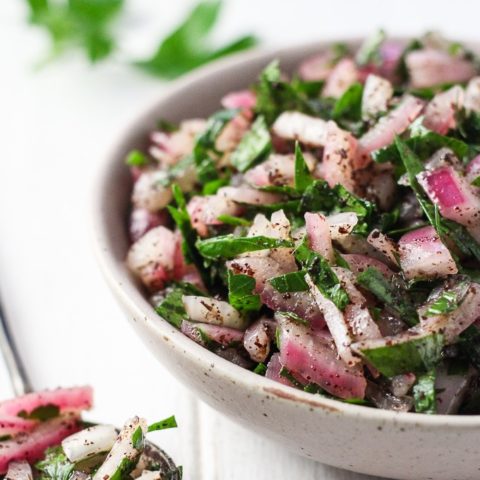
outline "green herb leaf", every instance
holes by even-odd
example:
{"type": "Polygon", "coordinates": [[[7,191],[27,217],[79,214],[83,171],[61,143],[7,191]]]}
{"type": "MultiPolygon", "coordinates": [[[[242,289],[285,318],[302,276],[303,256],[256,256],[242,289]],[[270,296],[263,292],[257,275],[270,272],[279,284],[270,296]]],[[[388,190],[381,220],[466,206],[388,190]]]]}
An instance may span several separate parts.
{"type": "Polygon", "coordinates": [[[480,176],[477,176],[471,183],[472,186],[480,187],[480,176]]]}
{"type": "Polygon", "coordinates": [[[218,258],[231,259],[243,253],[274,248],[287,247],[291,247],[294,245],[290,241],[276,239],[263,236],[249,237],[234,237],[232,234],[214,237],[203,240],[197,240],[196,246],[201,255],[208,259],[216,259],[218,258]]]}
{"type": "Polygon", "coordinates": [[[45,453],[45,458],[35,464],[35,468],[41,472],[41,477],[44,479],[59,480],[69,480],[76,466],[68,460],[61,446],[56,447],[48,448],[45,453]]]}
{"type": "Polygon", "coordinates": [[[228,291],[229,289],[228,297],[229,303],[236,309],[241,312],[246,313],[258,311],[261,307],[262,303],[258,294],[253,294],[256,283],[254,278],[243,274],[233,274],[229,269],[227,278],[228,284],[228,291]]]}
{"type": "Polygon", "coordinates": [[[263,363],[261,362],[257,364],[258,365],[254,368],[253,372],[264,377],[267,370],[267,366],[263,363]]]}
{"type": "Polygon", "coordinates": [[[374,340],[369,340],[353,345],[353,348],[361,354],[366,360],[386,377],[392,377],[403,373],[414,372],[425,372],[431,370],[439,361],[444,343],[443,335],[437,333],[431,334],[422,334],[406,332],[405,334],[394,337],[386,337],[382,339],[374,340]]]}
{"type": "Polygon", "coordinates": [[[152,423],[154,424],[149,425],[148,430],[148,432],[158,431],[172,428],[176,428],[178,426],[176,420],[175,416],[171,416],[167,418],[158,422],[152,423]]]}
{"type": "Polygon", "coordinates": [[[343,120],[356,121],[361,121],[361,110],[363,91],[363,86],[359,83],[355,83],[348,88],[341,97],[337,99],[334,105],[332,113],[332,118],[338,122],[343,120]]]}
{"type": "Polygon", "coordinates": [[[132,436],[132,444],[134,448],[140,451],[143,450],[145,443],[145,436],[144,436],[142,428],[139,426],[134,432],[132,436]]]}
{"type": "Polygon", "coordinates": [[[58,406],[53,404],[49,404],[43,405],[37,407],[30,412],[23,410],[18,413],[17,416],[25,419],[32,420],[46,421],[59,416],[60,410],[58,406]]]}
{"type": "Polygon", "coordinates": [[[307,282],[305,280],[306,270],[297,271],[285,274],[269,279],[268,282],[280,293],[284,293],[306,291],[309,289],[307,282]]]}
{"type": "Polygon", "coordinates": [[[185,310],[182,299],[183,295],[198,295],[205,296],[205,292],[198,290],[194,285],[187,283],[181,283],[169,290],[165,296],[155,307],[155,311],[163,318],[176,327],[180,328],[183,320],[188,320],[188,316],[185,310]]]}
{"type": "Polygon", "coordinates": [[[378,30],[375,34],[365,40],[358,51],[356,55],[356,63],[361,66],[369,64],[376,64],[380,63],[382,59],[380,53],[380,48],[384,41],[386,37],[384,30],[378,30]]]}
{"type": "Polygon", "coordinates": [[[257,39],[250,35],[239,38],[226,45],[215,50],[211,49],[209,43],[210,34],[218,19],[222,4],[219,0],[203,1],[196,5],[183,22],[174,31],[161,41],[154,54],[150,58],[134,63],[139,67],[152,74],[163,78],[172,79],[213,60],[229,54],[251,48],[257,44],[257,39]]]}
{"type": "Polygon", "coordinates": [[[430,316],[441,315],[449,313],[457,309],[458,307],[457,300],[457,296],[455,292],[449,291],[444,291],[439,298],[429,306],[425,313],[426,316],[430,316]]]}
{"type": "Polygon", "coordinates": [[[266,124],[265,119],[259,115],[252,125],[250,130],[242,137],[237,147],[232,154],[230,160],[234,167],[240,172],[244,172],[261,159],[268,153],[271,148],[271,140],[268,128],[266,124]]]}
{"type": "Polygon", "coordinates": [[[251,225],[251,223],[249,220],[239,217],[235,217],[228,215],[224,214],[220,216],[216,219],[225,224],[226,224],[234,226],[245,226],[247,227],[251,225]]]}
{"type": "Polygon", "coordinates": [[[435,414],[436,410],[435,371],[430,371],[430,372],[419,377],[413,388],[413,393],[415,409],[417,413],[435,414]]]}
{"type": "Polygon", "coordinates": [[[137,150],[132,150],[128,155],[126,159],[126,164],[133,167],[134,166],[139,167],[144,166],[148,164],[148,160],[146,156],[141,152],[137,150]]]}
{"type": "Polygon", "coordinates": [[[415,309],[403,291],[394,287],[383,275],[380,271],[372,267],[369,267],[357,276],[357,282],[376,296],[380,301],[400,315],[403,320],[412,326],[418,323],[418,315],[415,309]]]}
{"type": "Polygon", "coordinates": [[[276,312],[283,317],[284,317],[297,323],[304,325],[309,326],[309,322],[305,319],[301,317],[297,314],[293,312],[285,311],[276,312]]]}
{"type": "Polygon", "coordinates": [[[322,294],[328,298],[342,311],[350,301],[347,292],[341,287],[339,279],[328,263],[326,259],[309,248],[306,243],[306,239],[296,247],[294,253],[295,257],[302,267],[304,271],[308,272],[312,278],[315,284],[322,294]]]}
{"type": "Polygon", "coordinates": [[[314,182],[314,178],[311,174],[304,158],[303,154],[301,150],[298,142],[296,142],[295,147],[295,190],[300,193],[302,193],[314,182]]]}

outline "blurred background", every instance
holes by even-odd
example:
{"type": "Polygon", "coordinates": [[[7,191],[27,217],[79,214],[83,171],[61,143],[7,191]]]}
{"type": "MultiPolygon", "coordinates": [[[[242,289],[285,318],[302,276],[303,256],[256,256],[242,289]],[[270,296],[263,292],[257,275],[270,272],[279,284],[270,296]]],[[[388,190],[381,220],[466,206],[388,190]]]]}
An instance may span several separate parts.
{"type": "MultiPolygon", "coordinates": [[[[63,6],[45,14],[46,3],[42,0],[2,0],[0,7],[0,156],[0,288],[13,330],[35,388],[91,383],[95,388],[96,407],[90,418],[120,424],[127,417],[138,412],[153,421],[175,413],[181,428],[159,434],[158,440],[185,469],[187,479],[301,478],[306,479],[364,479],[368,477],[337,471],[292,455],[224,419],[191,396],[139,343],[104,284],[93,257],[89,234],[90,188],[105,154],[128,124],[168,87],[167,79],[181,72],[172,67],[171,55],[187,57],[183,70],[218,54],[218,49],[230,44],[230,50],[254,44],[254,35],[261,47],[289,45],[303,41],[364,36],[382,27],[390,34],[416,35],[433,28],[459,40],[479,40],[477,4],[464,0],[450,1],[420,0],[413,2],[370,0],[336,0],[332,2],[309,0],[226,0],[207,42],[208,54],[192,53],[191,46],[201,41],[195,28],[183,32],[183,50],[171,52],[164,46],[160,56],[152,57],[162,40],[186,18],[196,3],[188,0],[165,1],[153,0],[98,0],[99,9],[93,19],[80,17],[63,6]],[[51,34],[58,40],[52,51],[51,34]]],[[[0,398],[11,395],[6,371],[0,366],[0,398]]]]}

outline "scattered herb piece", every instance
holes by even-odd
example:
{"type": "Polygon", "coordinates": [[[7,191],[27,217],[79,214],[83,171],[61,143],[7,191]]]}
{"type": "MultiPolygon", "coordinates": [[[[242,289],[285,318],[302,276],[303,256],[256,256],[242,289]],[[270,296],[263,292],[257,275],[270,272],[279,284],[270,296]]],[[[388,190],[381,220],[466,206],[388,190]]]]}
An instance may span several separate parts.
{"type": "Polygon", "coordinates": [[[228,274],[228,299],[230,304],[236,309],[241,312],[246,313],[258,311],[261,307],[262,303],[258,294],[253,294],[256,283],[254,278],[243,274],[233,274],[229,269],[228,274]]]}
{"type": "Polygon", "coordinates": [[[148,432],[157,431],[173,428],[175,428],[178,426],[176,420],[175,416],[172,416],[158,422],[152,423],[154,424],[149,425],[148,430],[148,432]]]}
{"type": "Polygon", "coordinates": [[[413,393],[415,409],[417,413],[436,414],[436,403],[435,380],[435,373],[433,370],[419,377],[413,388],[413,393]]]}

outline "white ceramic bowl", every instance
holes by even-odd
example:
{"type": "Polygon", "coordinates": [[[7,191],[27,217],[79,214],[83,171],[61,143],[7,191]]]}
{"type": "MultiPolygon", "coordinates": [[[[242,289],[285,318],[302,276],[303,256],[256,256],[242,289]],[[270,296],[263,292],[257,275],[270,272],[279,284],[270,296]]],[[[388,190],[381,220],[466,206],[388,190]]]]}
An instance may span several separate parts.
{"type": "Polygon", "coordinates": [[[480,416],[430,416],[411,413],[396,413],[342,403],[293,389],[238,367],[196,344],[158,316],[148,302],[139,284],[128,272],[124,262],[128,246],[127,221],[131,183],[129,172],[124,163],[126,152],[143,146],[158,117],[176,121],[187,118],[207,116],[219,108],[219,100],[223,94],[250,85],[265,65],[273,58],[279,58],[283,69],[292,71],[301,59],[319,50],[327,45],[316,43],[275,51],[255,51],[215,63],[177,82],[151,109],[136,120],[118,141],[99,175],[94,196],[94,235],[99,261],[111,288],[126,312],[129,320],[146,345],[168,369],[206,402],[244,426],[284,445],[301,455],[334,466],[363,473],[398,479],[471,480],[480,479],[480,416]]]}

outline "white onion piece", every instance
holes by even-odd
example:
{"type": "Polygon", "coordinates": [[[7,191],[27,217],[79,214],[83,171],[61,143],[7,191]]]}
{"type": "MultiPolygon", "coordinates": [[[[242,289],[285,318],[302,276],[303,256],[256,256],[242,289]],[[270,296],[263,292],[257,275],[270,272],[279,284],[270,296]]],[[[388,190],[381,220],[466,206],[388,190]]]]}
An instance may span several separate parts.
{"type": "Polygon", "coordinates": [[[336,64],[326,81],[325,86],[322,91],[322,96],[327,97],[339,98],[353,84],[358,81],[359,75],[358,70],[353,60],[348,58],[344,58],[336,64]]]}
{"type": "Polygon", "coordinates": [[[458,273],[458,269],[454,260],[448,249],[441,241],[433,227],[423,227],[403,235],[398,242],[401,267],[407,279],[423,278],[432,279],[458,273]]]}
{"type": "Polygon", "coordinates": [[[332,240],[336,240],[339,238],[347,236],[351,233],[358,222],[358,217],[356,213],[350,212],[344,212],[340,213],[331,215],[326,218],[329,226],[330,234],[332,240]]]}
{"type": "Polygon", "coordinates": [[[221,102],[222,106],[227,109],[250,109],[254,107],[256,103],[256,94],[249,90],[242,90],[230,92],[223,97],[222,96],[221,102]]]}
{"type": "Polygon", "coordinates": [[[390,387],[392,392],[395,396],[399,397],[407,395],[410,390],[416,382],[416,378],[415,374],[411,373],[407,373],[401,374],[395,376],[390,379],[390,387]]]}
{"type": "Polygon", "coordinates": [[[161,225],[150,230],[142,237],[131,246],[127,256],[127,265],[135,274],[139,276],[145,285],[149,287],[160,288],[163,286],[163,282],[169,278],[173,270],[176,245],[176,238],[174,233],[161,225]]]}
{"type": "Polygon", "coordinates": [[[197,322],[229,327],[242,330],[246,328],[247,324],[245,320],[238,311],[227,302],[214,299],[209,297],[193,296],[183,296],[182,300],[187,314],[192,321],[197,322]]]}
{"type": "Polygon", "coordinates": [[[349,298],[352,303],[345,308],[344,315],[345,320],[349,328],[350,334],[355,341],[378,338],[382,336],[378,327],[369,312],[366,300],[362,293],[355,287],[356,278],[354,273],[344,268],[338,267],[332,267],[342,286],[347,293],[349,298]]]}
{"type": "Polygon", "coordinates": [[[393,95],[393,86],[389,81],[379,76],[370,73],[367,78],[364,87],[362,99],[362,118],[365,120],[375,118],[380,114],[386,112],[388,109],[388,105],[393,95]]]}
{"type": "Polygon", "coordinates": [[[353,341],[349,328],[344,318],[343,314],[332,301],[326,298],[320,291],[314,283],[309,274],[306,274],[305,279],[316,302],[321,312],[323,313],[325,321],[334,341],[341,359],[351,366],[359,362],[359,358],[354,356],[350,347],[353,341]]]}
{"type": "Polygon", "coordinates": [[[33,475],[31,467],[27,461],[23,460],[15,461],[10,462],[8,466],[8,470],[5,476],[5,480],[33,480],[33,475]]]}
{"type": "Polygon", "coordinates": [[[62,442],[62,447],[66,455],[71,462],[78,462],[85,459],[103,452],[109,452],[113,446],[117,438],[117,431],[113,425],[96,425],[80,431],[66,438],[62,442]]]}
{"type": "Polygon", "coordinates": [[[137,477],[137,480],[162,480],[163,476],[162,478],[160,471],[156,470],[158,471],[143,470],[143,471],[139,477],[137,477]]]}
{"type": "Polygon", "coordinates": [[[273,132],[279,137],[291,140],[298,140],[302,143],[317,147],[325,145],[327,130],[327,121],[295,111],[288,111],[282,113],[276,120],[272,127],[273,132]]]}
{"type": "Polygon", "coordinates": [[[120,432],[110,452],[103,463],[94,475],[92,480],[109,480],[117,471],[125,459],[135,461],[142,452],[141,452],[135,448],[132,441],[132,437],[139,426],[145,436],[148,429],[146,421],[138,417],[134,417],[126,423],[120,432]]]}
{"type": "Polygon", "coordinates": [[[470,80],[467,86],[465,94],[465,101],[464,105],[467,112],[480,112],[480,77],[475,77],[470,80]]]}
{"type": "Polygon", "coordinates": [[[165,171],[149,171],[141,174],[135,183],[133,188],[132,199],[132,203],[138,208],[144,208],[151,212],[155,212],[167,206],[172,198],[172,192],[170,187],[167,183],[169,177],[165,171]]]}
{"type": "Polygon", "coordinates": [[[355,190],[354,165],[357,149],[357,139],[349,132],[341,129],[332,121],[327,122],[327,133],[321,168],[321,175],[332,189],[337,184],[343,185],[348,191],[352,192],[355,190]]]}
{"type": "Polygon", "coordinates": [[[255,205],[270,204],[278,202],[282,197],[278,194],[267,192],[246,186],[234,187],[228,186],[230,187],[223,187],[218,190],[217,195],[222,196],[234,202],[255,205]]]}
{"type": "Polygon", "coordinates": [[[244,334],[243,344],[251,359],[257,362],[264,362],[270,353],[270,346],[275,333],[276,322],[265,318],[261,318],[248,327],[244,334]]]}
{"type": "Polygon", "coordinates": [[[403,133],[420,114],[423,109],[425,102],[422,100],[407,94],[396,108],[383,117],[369,130],[359,139],[358,148],[358,153],[355,165],[356,168],[362,168],[369,164],[371,160],[370,154],[374,151],[391,144],[394,140],[395,136],[403,133]]]}
{"type": "Polygon", "coordinates": [[[306,229],[309,244],[311,249],[321,255],[332,263],[335,256],[332,244],[332,240],[330,234],[330,229],[326,219],[321,213],[305,213],[306,229]]]}
{"type": "Polygon", "coordinates": [[[367,238],[367,242],[375,248],[385,259],[390,265],[397,266],[399,265],[398,258],[398,249],[396,243],[391,239],[377,229],[373,229],[370,233],[367,238]]]}
{"type": "Polygon", "coordinates": [[[436,94],[426,107],[423,123],[425,127],[442,135],[445,135],[450,129],[454,129],[456,126],[456,117],[459,110],[463,107],[464,99],[464,89],[457,85],[445,91],[436,94]]]}

